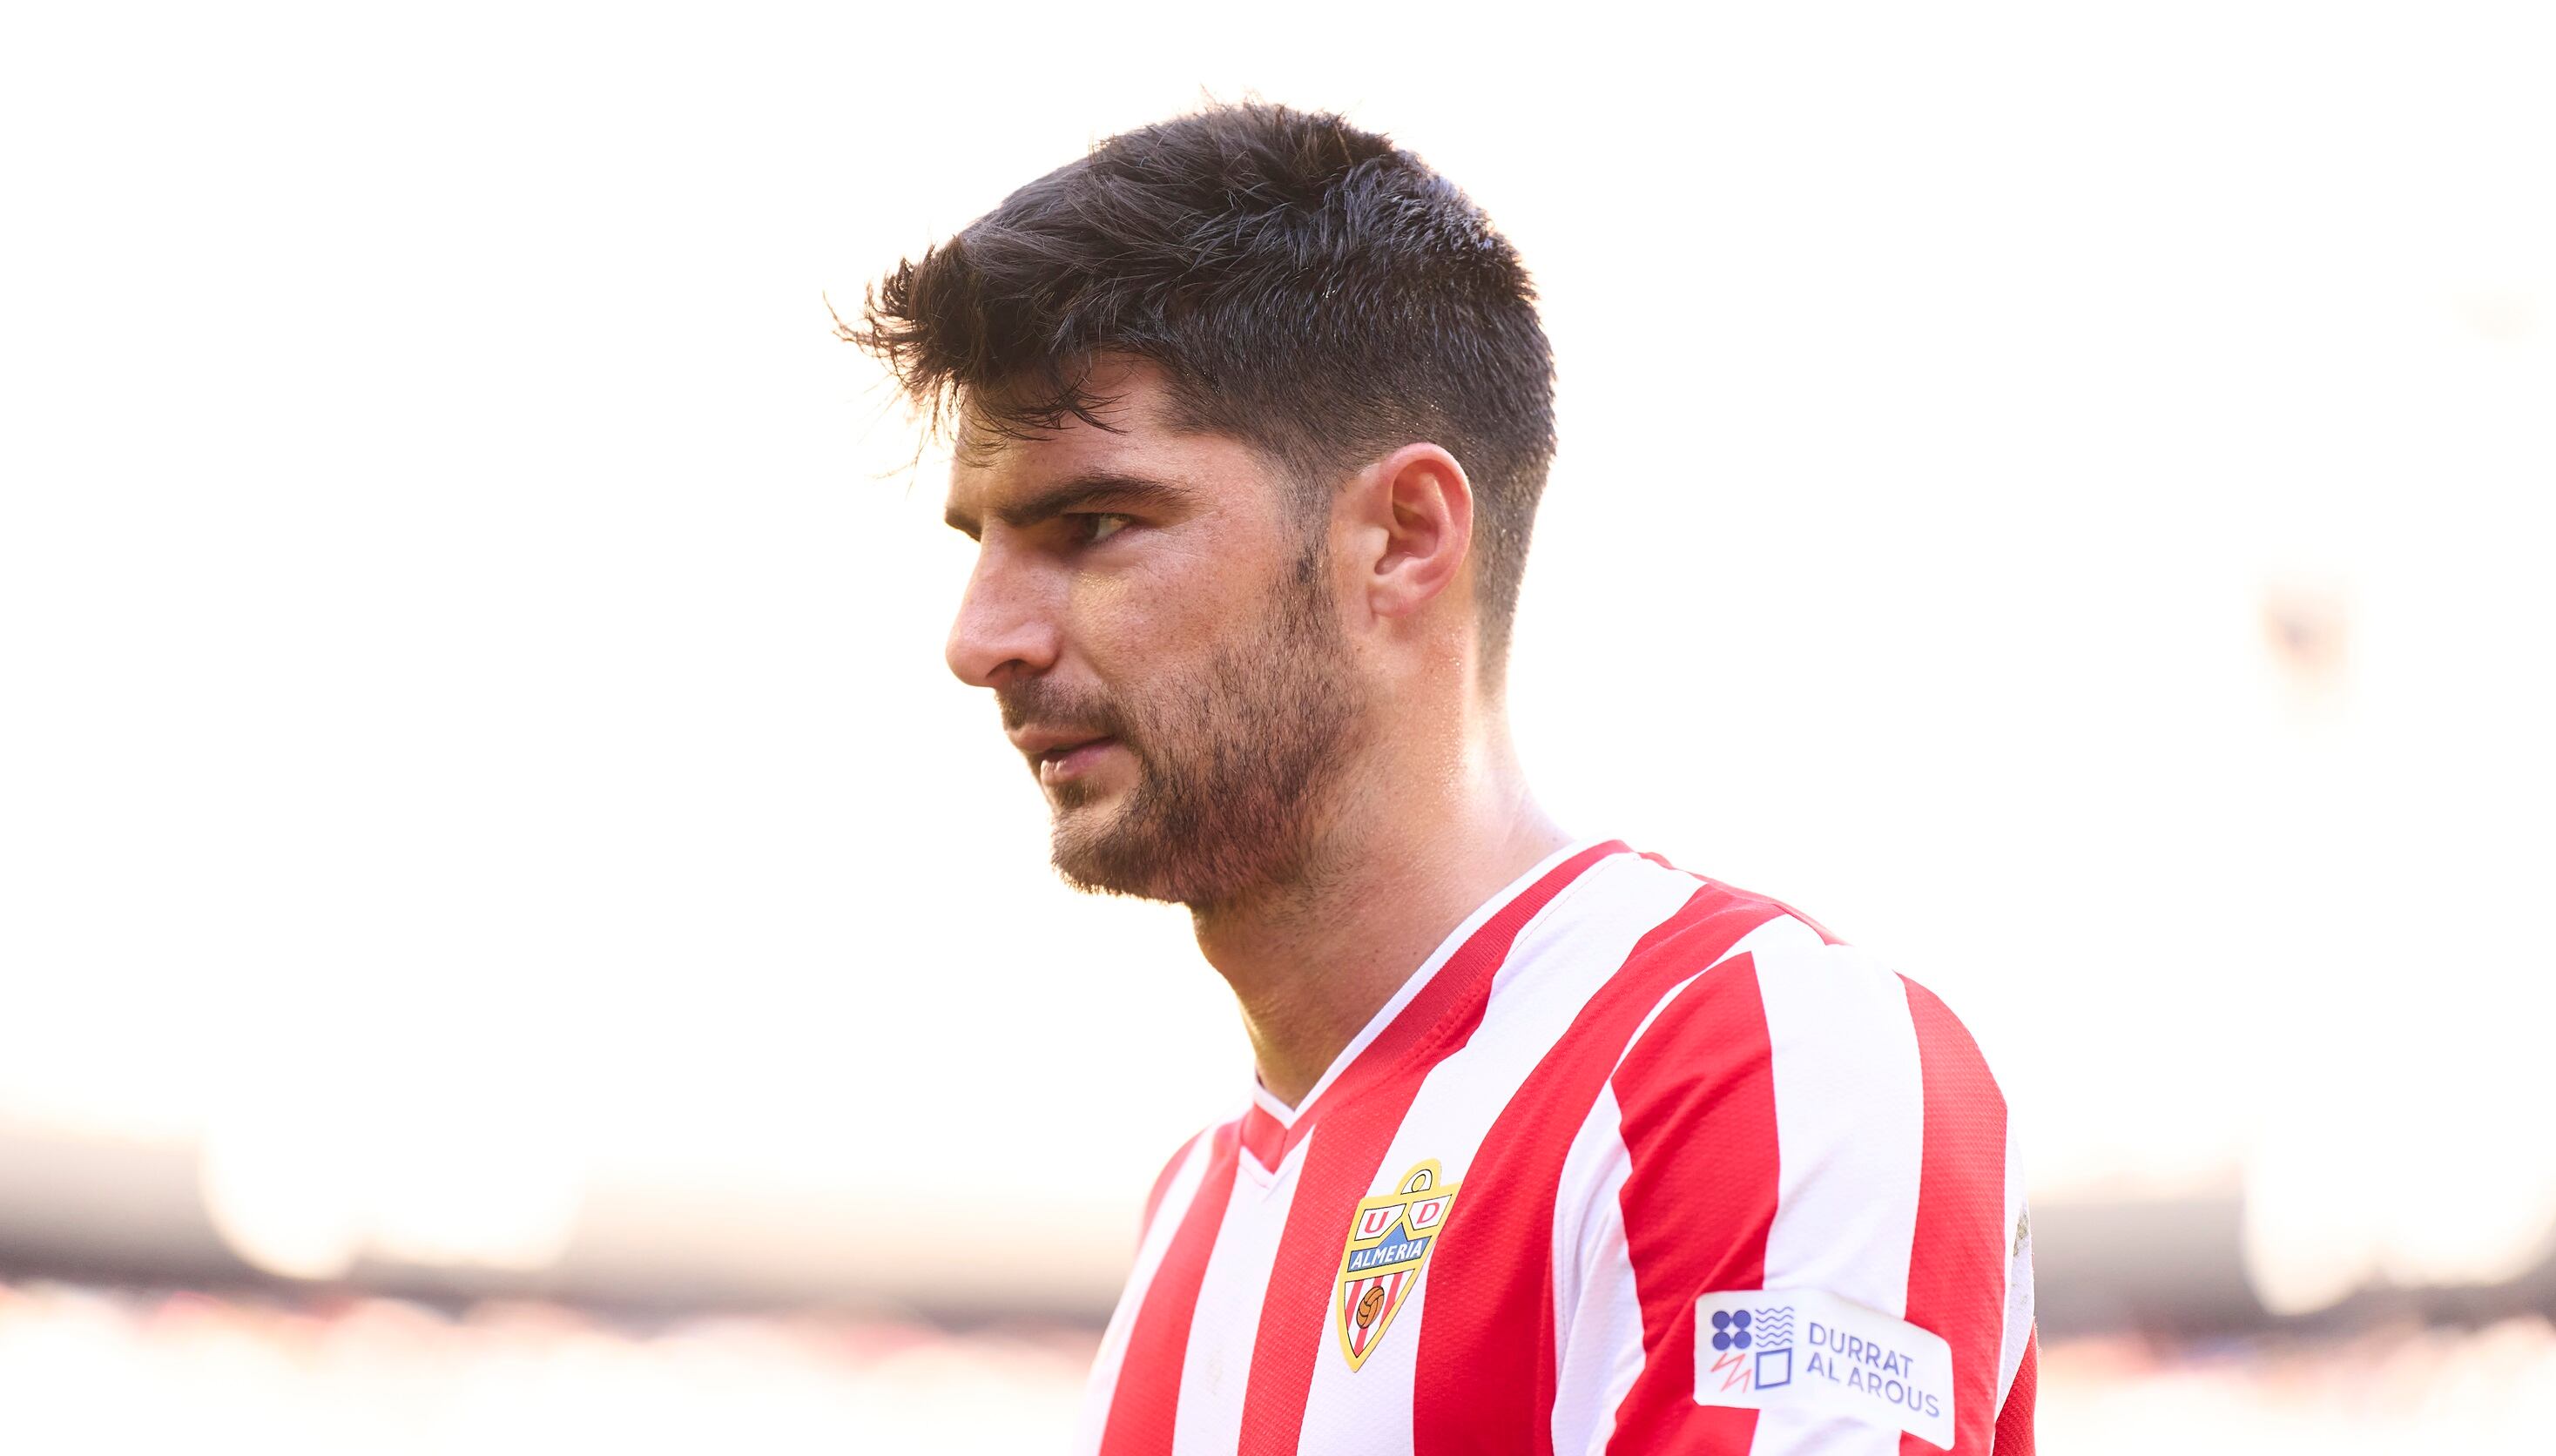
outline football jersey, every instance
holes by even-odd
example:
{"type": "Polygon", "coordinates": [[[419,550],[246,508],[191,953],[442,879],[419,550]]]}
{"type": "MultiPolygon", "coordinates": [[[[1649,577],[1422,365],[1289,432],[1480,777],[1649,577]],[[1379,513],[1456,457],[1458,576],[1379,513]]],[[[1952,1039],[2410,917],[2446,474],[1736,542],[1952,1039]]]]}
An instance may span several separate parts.
{"type": "Polygon", "coordinates": [[[1134,1268],[1096,1354],[1076,1450],[1100,1456],[1461,1453],[2030,1453],[2034,1352],[2028,1232],[2003,1098],[1972,1038],[1939,999],[1783,906],[1606,843],[1563,850],[1476,910],[1416,972],[1292,1110],[1255,1086],[1247,1109],[1184,1146],[1153,1187],[1134,1268]]]}

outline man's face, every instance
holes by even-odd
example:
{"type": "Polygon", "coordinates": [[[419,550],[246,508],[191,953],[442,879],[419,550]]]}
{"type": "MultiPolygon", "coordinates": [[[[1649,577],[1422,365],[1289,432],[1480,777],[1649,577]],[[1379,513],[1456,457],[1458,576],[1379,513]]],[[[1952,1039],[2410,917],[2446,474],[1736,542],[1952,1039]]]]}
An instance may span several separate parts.
{"type": "Polygon", "coordinates": [[[948,662],[961,681],[995,690],[1007,734],[1024,755],[1051,803],[1055,865],[1077,887],[1214,907],[1304,870],[1363,701],[1332,591],[1327,513],[1308,515],[1284,470],[1260,451],[1225,437],[1172,429],[1163,384],[1148,365],[1116,365],[1092,381],[1118,400],[1105,417],[1121,434],[1076,422],[1029,441],[963,437],[949,495],[949,520],[980,542],[977,562],[948,640],[948,662]]]}

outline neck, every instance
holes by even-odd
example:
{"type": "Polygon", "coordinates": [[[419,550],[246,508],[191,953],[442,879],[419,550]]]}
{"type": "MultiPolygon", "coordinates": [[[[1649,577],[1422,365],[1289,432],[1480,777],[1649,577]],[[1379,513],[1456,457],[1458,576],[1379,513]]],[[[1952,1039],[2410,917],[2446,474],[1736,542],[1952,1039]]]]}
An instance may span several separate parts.
{"type": "Polygon", "coordinates": [[[1461,923],[1490,897],[1569,841],[1534,804],[1504,729],[1495,720],[1457,750],[1428,761],[1371,762],[1345,776],[1317,860],[1289,882],[1236,902],[1194,911],[1200,948],[1237,995],[1264,1087],[1290,1107],[1300,1104],[1335,1058],[1461,923]]]}

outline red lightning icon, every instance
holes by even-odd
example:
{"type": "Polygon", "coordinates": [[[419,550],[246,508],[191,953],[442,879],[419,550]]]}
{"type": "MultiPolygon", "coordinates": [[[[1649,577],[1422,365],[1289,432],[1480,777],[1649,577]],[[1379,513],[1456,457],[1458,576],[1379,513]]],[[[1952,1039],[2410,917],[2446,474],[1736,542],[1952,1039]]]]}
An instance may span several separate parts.
{"type": "Polygon", "coordinates": [[[1710,1369],[1716,1374],[1726,1369],[1730,1371],[1722,1388],[1725,1390],[1748,1386],[1750,1374],[1745,1357],[1737,1352],[1721,1355],[1710,1369]]]}

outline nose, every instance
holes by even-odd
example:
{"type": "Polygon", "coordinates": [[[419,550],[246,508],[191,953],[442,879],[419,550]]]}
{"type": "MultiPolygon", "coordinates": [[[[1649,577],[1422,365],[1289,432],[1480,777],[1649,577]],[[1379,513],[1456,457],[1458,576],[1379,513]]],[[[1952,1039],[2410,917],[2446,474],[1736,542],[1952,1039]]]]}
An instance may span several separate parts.
{"type": "Polygon", "coordinates": [[[1052,595],[1027,566],[989,541],[980,550],[945,646],[946,662],[955,676],[971,687],[998,688],[1020,677],[1036,677],[1055,665],[1060,639],[1052,595]]]}

